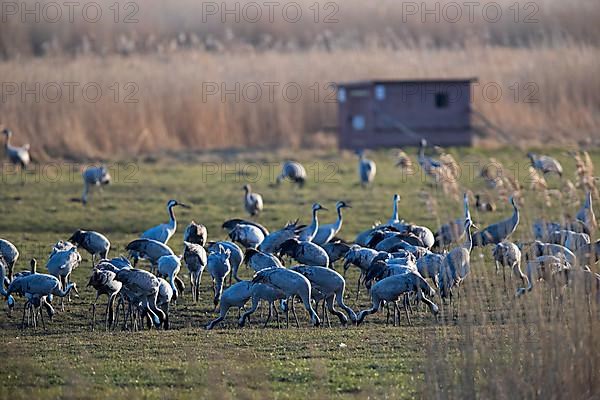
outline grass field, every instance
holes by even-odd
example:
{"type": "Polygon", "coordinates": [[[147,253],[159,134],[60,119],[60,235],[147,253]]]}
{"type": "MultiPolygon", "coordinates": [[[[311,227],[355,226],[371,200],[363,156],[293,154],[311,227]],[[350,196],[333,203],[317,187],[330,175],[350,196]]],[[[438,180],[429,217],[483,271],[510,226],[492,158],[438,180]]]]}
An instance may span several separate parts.
{"type": "MultiPolygon", "coordinates": [[[[514,373],[522,370],[532,355],[557,354],[560,339],[572,356],[599,353],[598,340],[558,334],[574,324],[566,317],[544,323],[556,341],[539,340],[523,349],[511,339],[523,327],[539,329],[540,314],[527,313],[544,300],[540,293],[516,301],[513,295],[518,283],[513,279],[504,286],[501,274],[497,275],[490,257],[491,249],[473,251],[471,275],[467,278],[458,321],[443,315],[438,322],[422,310],[413,315],[411,328],[402,317],[400,327],[385,326],[385,312],[371,316],[362,326],[343,328],[332,319],[332,328],[310,328],[305,311],[298,308],[302,328],[278,329],[273,324],[265,330],[256,320],[243,330],[235,327],[237,312],[210,333],[202,328],[213,317],[208,274],[203,277],[200,303],[193,305],[189,293],[172,309],[172,331],[106,332],[98,325],[96,332],[90,332],[89,309],[95,293],[85,286],[90,273],[91,258],[82,251],[83,263],[73,274],[82,294],[57,314],[47,331],[19,330],[21,299],[17,299],[17,308],[12,318],[0,313],[0,398],[96,398],[112,396],[134,398],[325,398],[350,396],[358,398],[465,397],[470,389],[508,399],[515,390],[529,398],[538,397],[554,375],[583,375],[578,363],[570,371],[565,365],[571,358],[546,359],[549,380],[507,381],[505,392],[494,392],[485,373],[491,365],[508,377],[511,362],[523,356],[514,373]],[[469,364],[474,371],[470,381],[461,373],[469,364]],[[527,319],[527,325],[517,325],[520,317],[527,319]]],[[[243,216],[242,185],[249,181],[264,196],[266,208],[258,220],[272,230],[297,217],[308,223],[311,203],[318,201],[332,210],[337,199],[349,200],[353,207],[346,212],[341,237],[352,241],[358,232],[390,217],[392,194],[401,193],[400,214],[404,219],[436,229],[439,224],[461,216],[462,204],[426,183],[419,175],[403,177],[390,150],[370,155],[379,163],[375,185],[363,191],[357,184],[355,156],[333,152],[302,152],[292,155],[307,166],[310,180],[304,189],[270,186],[268,163],[279,162],[292,154],[248,153],[212,153],[141,159],[131,164],[113,163],[114,183],[101,194],[94,193],[87,209],[70,199],[80,196],[81,185],[79,173],[71,176],[64,171],[75,168],[66,164],[53,165],[62,175],[55,181],[50,170],[37,165],[24,186],[5,165],[0,192],[0,236],[14,242],[22,252],[16,270],[27,269],[29,259],[36,256],[42,267],[53,243],[68,236],[79,227],[104,232],[113,243],[112,256],[123,253],[124,246],[146,228],[167,220],[165,202],[172,197],[193,206],[192,210],[176,210],[180,228],[169,244],[177,252],[181,252],[183,226],[192,219],[207,225],[211,241],[226,237],[219,225],[226,219],[243,216]]],[[[473,165],[485,165],[491,155],[518,173],[521,183],[527,187],[527,161],[522,151],[511,149],[489,152],[471,149],[451,149],[464,171],[460,188],[488,194],[498,203],[498,211],[489,215],[472,211],[478,226],[502,218],[511,212],[505,197],[486,190],[473,165]]],[[[531,240],[530,223],[539,216],[559,220],[576,211],[580,203],[565,196],[547,207],[538,192],[523,190],[522,222],[515,234],[515,239],[531,240]]],[[[590,355],[586,378],[576,392],[598,395],[598,359],[590,355]]],[[[355,310],[363,309],[369,302],[364,290],[355,302],[356,268],[348,274],[347,303],[355,310]]],[[[549,151],[563,162],[566,178],[573,180],[575,164],[563,151],[549,151]]],[[[550,178],[549,185],[566,193],[558,179],[550,178]]],[[[322,221],[333,221],[333,211],[321,214],[322,221]]],[[[600,161],[600,151],[590,153],[597,166],[600,161]]],[[[563,385],[552,395],[560,397],[561,391],[573,386],[563,385]]],[[[242,266],[240,275],[247,278],[252,274],[242,266]]],[[[597,318],[584,327],[598,328],[597,318]]],[[[538,373],[532,369],[521,373],[538,373]]]]}

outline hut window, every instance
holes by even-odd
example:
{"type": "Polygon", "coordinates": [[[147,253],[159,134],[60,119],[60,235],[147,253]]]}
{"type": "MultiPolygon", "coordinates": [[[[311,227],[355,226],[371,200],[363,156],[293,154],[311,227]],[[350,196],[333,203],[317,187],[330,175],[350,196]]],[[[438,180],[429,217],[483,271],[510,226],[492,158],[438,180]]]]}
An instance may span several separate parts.
{"type": "Polygon", "coordinates": [[[352,125],[353,129],[357,131],[364,130],[365,128],[365,120],[364,116],[360,115],[357,115],[352,117],[352,125]]]}
{"type": "Polygon", "coordinates": [[[338,100],[341,104],[342,103],[346,102],[346,89],[342,88],[341,87],[338,91],[338,100]]]}
{"type": "Polygon", "coordinates": [[[436,108],[447,108],[449,103],[448,95],[445,93],[437,93],[435,96],[435,102],[436,108]]]}
{"type": "Polygon", "coordinates": [[[378,85],[376,86],[375,87],[375,96],[376,100],[381,101],[385,100],[386,94],[385,86],[383,85],[378,85]]]}

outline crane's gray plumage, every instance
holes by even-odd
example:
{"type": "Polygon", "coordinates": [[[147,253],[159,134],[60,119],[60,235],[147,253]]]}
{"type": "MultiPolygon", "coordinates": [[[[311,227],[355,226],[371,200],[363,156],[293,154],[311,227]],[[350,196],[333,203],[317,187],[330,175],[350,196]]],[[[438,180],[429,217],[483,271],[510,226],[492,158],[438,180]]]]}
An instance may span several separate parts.
{"type": "Polygon", "coordinates": [[[274,255],[270,253],[265,253],[255,249],[247,249],[243,261],[245,264],[256,272],[266,269],[276,267],[283,268],[283,265],[279,259],[274,255]]]}
{"type": "Polygon", "coordinates": [[[530,160],[532,167],[542,172],[544,175],[550,173],[555,173],[562,177],[563,169],[561,164],[555,159],[549,156],[543,155],[539,155],[530,152],[527,155],[530,160]]]}
{"type": "MultiPolygon", "coordinates": [[[[14,267],[17,261],[19,256],[19,252],[14,244],[4,239],[0,239],[0,255],[3,259],[6,264],[8,282],[12,281],[13,277],[13,273],[14,267]]],[[[3,280],[0,284],[4,284],[3,280]]]]}
{"type": "Polygon", "coordinates": [[[181,268],[181,260],[179,256],[173,255],[166,255],[159,258],[157,262],[157,273],[159,277],[164,277],[169,283],[173,291],[173,299],[177,300],[179,294],[177,284],[181,282],[178,277],[178,274],[181,268]]]}
{"type": "Polygon", "coordinates": [[[318,266],[297,266],[290,269],[301,274],[310,281],[312,289],[312,296],[315,297],[315,292],[319,293],[323,298],[327,306],[328,310],[339,318],[342,325],[346,325],[349,317],[352,322],[356,322],[356,315],[354,311],[344,303],[343,297],[345,290],[345,280],[340,274],[333,270],[318,266]],[[336,310],[333,305],[334,301],[346,312],[348,318],[342,313],[336,310]]]}
{"type": "Polygon", "coordinates": [[[157,266],[159,259],[164,256],[173,256],[174,254],[172,250],[165,244],[159,241],[151,239],[141,238],[142,239],[137,239],[131,242],[126,246],[126,250],[133,252],[148,260],[154,269],[157,266]]]}
{"type": "MultiPolygon", "coordinates": [[[[285,294],[287,298],[292,298],[296,296],[300,298],[305,308],[309,314],[312,323],[316,326],[320,326],[320,320],[313,308],[311,302],[311,285],[308,279],[301,274],[297,272],[283,268],[268,268],[260,271],[256,273],[253,279],[253,283],[263,283],[274,287],[285,294]]],[[[247,316],[251,314],[250,310],[243,315],[240,324],[243,325],[243,321],[247,316]]]]}
{"type": "Polygon", "coordinates": [[[472,234],[472,241],[474,246],[485,246],[489,244],[496,244],[508,239],[517,228],[519,221],[519,211],[513,196],[511,196],[509,200],[513,208],[513,212],[512,216],[506,219],[490,225],[483,229],[472,234]]]}
{"type": "Polygon", "coordinates": [[[245,192],[244,199],[244,205],[245,209],[251,216],[255,216],[259,214],[263,209],[263,200],[262,196],[258,193],[253,193],[250,184],[246,184],[243,188],[245,192]]]}
{"type": "Polygon", "coordinates": [[[210,322],[206,327],[207,330],[211,330],[215,325],[224,320],[228,312],[231,307],[236,307],[240,310],[245,305],[252,295],[251,291],[253,284],[251,281],[239,281],[223,291],[219,307],[220,307],[220,313],[218,317],[210,322]]]}
{"type": "Polygon", "coordinates": [[[361,185],[365,186],[369,184],[374,180],[376,173],[376,166],[375,162],[371,160],[366,158],[363,151],[358,151],[357,154],[359,156],[358,167],[359,177],[361,185]]]}
{"type": "Polygon", "coordinates": [[[329,242],[322,246],[322,247],[326,252],[329,258],[330,267],[334,268],[333,267],[334,263],[341,259],[343,259],[351,247],[349,244],[341,242],[329,242]]]}
{"type": "Polygon", "coordinates": [[[435,242],[433,247],[444,248],[461,240],[464,236],[464,219],[456,219],[445,224],[441,226],[435,234],[435,242]]]}
{"type": "Polygon", "coordinates": [[[220,300],[226,276],[230,273],[231,269],[229,260],[231,252],[229,249],[225,249],[223,246],[219,246],[217,251],[212,252],[208,255],[207,262],[207,269],[211,276],[213,281],[214,295],[213,303],[216,308],[220,300]]]}
{"type": "Polygon", "coordinates": [[[189,276],[193,301],[197,302],[199,298],[199,287],[202,274],[207,264],[207,251],[199,244],[184,241],[184,251],[183,258],[189,272],[189,276]]]}
{"type": "Polygon", "coordinates": [[[240,281],[237,275],[239,267],[240,267],[244,259],[244,254],[242,250],[235,243],[227,241],[217,241],[219,242],[210,243],[207,248],[208,252],[218,252],[221,245],[225,250],[230,250],[230,255],[229,259],[230,265],[232,269],[232,274],[236,281],[240,281]]]}
{"type": "Polygon", "coordinates": [[[517,245],[508,241],[503,241],[495,245],[492,253],[496,266],[496,271],[501,265],[503,270],[503,278],[505,281],[505,267],[509,268],[513,271],[514,275],[522,280],[524,285],[528,285],[527,278],[523,273],[521,269],[521,251],[517,245]]]}
{"type": "Polygon", "coordinates": [[[235,218],[237,219],[232,219],[225,221],[222,225],[222,227],[228,231],[228,232],[232,230],[238,225],[242,224],[243,225],[252,225],[260,229],[265,237],[269,235],[270,234],[269,230],[262,225],[256,222],[248,220],[243,219],[239,219],[235,218]]]}
{"type": "Polygon", "coordinates": [[[148,271],[132,268],[119,269],[115,267],[112,271],[116,273],[116,280],[120,281],[123,285],[122,290],[126,297],[129,299],[130,305],[140,306],[142,310],[149,314],[156,328],[160,327],[165,320],[165,314],[157,305],[160,286],[160,280],[148,271]]]}
{"type": "Polygon", "coordinates": [[[586,194],[585,201],[577,213],[575,218],[585,226],[587,230],[587,233],[594,233],[597,227],[597,223],[593,209],[592,198],[592,194],[589,190],[586,194]]]}
{"type": "Polygon", "coordinates": [[[108,299],[105,316],[105,327],[107,330],[112,327],[115,321],[114,302],[118,295],[122,287],[122,283],[116,280],[116,273],[112,264],[106,265],[106,261],[105,263],[99,263],[93,270],[89,280],[87,286],[92,286],[96,291],[96,297],[92,306],[92,331],[95,327],[95,322],[96,306],[98,299],[101,295],[106,295],[108,299]]]}
{"type": "Polygon", "coordinates": [[[472,225],[471,216],[469,209],[468,198],[466,192],[463,199],[465,212],[465,226],[466,238],[464,243],[460,246],[454,248],[446,255],[442,263],[438,277],[438,282],[440,290],[441,298],[452,297],[452,289],[459,286],[470,272],[470,254],[473,246],[472,237],[470,233],[470,229],[472,225]]]}
{"type": "Polygon", "coordinates": [[[364,310],[359,313],[357,317],[357,324],[361,324],[367,315],[376,313],[380,309],[384,302],[396,302],[402,295],[412,292],[416,293],[418,298],[428,305],[431,311],[434,316],[438,314],[439,310],[438,306],[426,297],[433,297],[436,291],[428,284],[424,278],[417,273],[411,272],[406,273],[390,276],[379,281],[372,286],[371,291],[372,307],[364,310]]]}
{"type": "Polygon", "coordinates": [[[440,287],[438,282],[439,274],[445,256],[441,254],[433,253],[429,253],[416,260],[416,266],[419,273],[425,278],[432,279],[436,288],[440,287]]]}
{"type": "Polygon", "coordinates": [[[294,258],[298,262],[304,264],[315,266],[328,267],[330,262],[327,253],[323,248],[316,244],[308,241],[302,241],[295,239],[290,239],[283,243],[280,249],[280,253],[294,258]]]}
{"type": "Polygon", "coordinates": [[[53,248],[51,253],[47,261],[46,266],[49,274],[59,279],[62,288],[67,287],[70,282],[70,278],[72,271],[80,265],[81,261],[81,257],[77,250],[76,246],[68,242],[59,241],[53,248]]]}
{"type": "Polygon", "coordinates": [[[299,221],[296,221],[292,223],[287,223],[285,227],[280,230],[271,233],[267,236],[265,238],[259,246],[258,249],[259,251],[267,253],[274,253],[278,252],[282,244],[286,241],[292,238],[296,238],[298,236],[299,230],[297,223],[299,221]]]}
{"type": "Polygon", "coordinates": [[[110,184],[112,180],[110,173],[107,167],[103,165],[99,166],[90,166],[84,169],[82,173],[82,177],[84,186],[81,200],[84,205],[88,203],[88,197],[92,188],[96,187],[100,187],[110,184]]]}
{"type": "Polygon", "coordinates": [[[183,238],[184,242],[195,244],[202,246],[206,245],[207,238],[208,236],[207,229],[204,225],[195,223],[197,222],[193,221],[186,227],[184,233],[184,237],[183,238]]]}
{"type": "Polygon", "coordinates": [[[263,241],[265,237],[262,231],[257,227],[253,225],[238,224],[229,232],[229,236],[232,241],[239,243],[246,248],[257,248],[263,241]]]}
{"type": "Polygon", "coordinates": [[[567,270],[571,269],[572,266],[561,256],[554,256],[544,255],[546,256],[541,256],[527,262],[526,270],[528,285],[525,287],[518,289],[516,295],[520,296],[533,289],[534,282],[542,280],[549,282],[553,281],[556,276],[563,273],[567,270]]]}
{"type": "Polygon", "coordinates": [[[573,252],[576,252],[580,248],[592,243],[589,235],[585,233],[581,233],[575,232],[568,230],[562,230],[558,230],[551,233],[548,238],[548,242],[561,245],[567,248],[573,252]]]}
{"type": "Polygon", "coordinates": [[[4,129],[1,133],[5,135],[5,151],[8,158],[11,163],[15,165],[19,165],[22,169],[26,169],[31,160],[29,153],[30,145],[26,144],[20,147],[10,145],[10,141],[13,135],[12,131],[8,129],[4,129]]]}
{"type": "Polygon", "coordinates": [[[282,171],[276,179],[276,184],[279,185],[283,179],[288,179],[295,183],[301,188],[305,183],[307,174],[305,169],[301,163],[294,161],[287,161],[283,164],[282,171]]]}
{"type": "Polygon", "coordinates": [[[95,266],[95,257],[98,256],[102,259],[107,259],[110,248],[110,242],[105,236],[97,232],[78,229],[68,240],[68,241],[85,250],[92,255],[92,266],[95,266]]]}

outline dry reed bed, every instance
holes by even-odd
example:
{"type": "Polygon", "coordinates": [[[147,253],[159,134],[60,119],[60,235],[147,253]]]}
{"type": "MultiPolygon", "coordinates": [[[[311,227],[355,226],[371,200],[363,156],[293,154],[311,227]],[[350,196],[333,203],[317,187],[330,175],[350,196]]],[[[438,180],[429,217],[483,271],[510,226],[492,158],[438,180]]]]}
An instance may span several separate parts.
{"type": "Polygon", "coordinates": [[[0,6],[6,16],[0,26],[0,57],[6,59],[21,57],[51,55],[169,52],[178,49],[197,49],[211,51],[237,51],[246,49],[293,51],[315,48],[326,49],[351,49],[375,47],[393,49],[405,47],[454,47],[477,43],[514,46],[529,46],[541,43],[562,43],[573,40],[577,43],[599,44],[600,28],[596,22],[600,17],[600,7],[592,0],[576,0],[568,2],[557,0],[497,0],[493,2],[476,2],[469,5],[451,0],[433,0],[409,2],[390,0],[367,2],[360,0],[329,1],[299,0],[295,2],[302,14],[295,23],[295,8],[284,11],[285,3],[275,2],[272,15],[263,1],[241,0],[235,2],[182,0],[169,3],[160,0],[120,1],[117,20],[113,0],[85,0],[75,4],[72,21],[68,19],[68,7],[62,6],[62,17],[52,23],[55,10],[42,8],[53,0],[26,0],[17,2],[2,0],[0,6]],[[85,3],[95,3],[103,11],[100,20],[93,23],[95,7],[89,11],[87,20],[82,17],[85,3]],[[20,11],[34,8],[36,3],[40,10],[38,23],[31,16],[21,18],[20,11]],[[225,2],[228,10],[239,10],[233,14],[223,15],[225,2]],[[251,3],[259,5],[258,10],[246,8],[251,3]],[[10,8],[10,3],[19,5],[16,11],[10,8]],[[437,10],[434,14],[425,14],[426,10],[437,10]]]}
{"type": "MultiPolygon", "coordinates": [[[[325,135],[316,133],[336,125],[336,107],[333,89],[327,87],[329,82],[374,78],[386,79],[477,76],[480,81],[474,92],[474,108],[511,135],[511,140],[534,141],[557,145],[590,139],[600,126],[600,79],[595,72],[600,69],[600,48],[577,45],[568,47],[516,48],[478,46],[462,49],[406,49],[394,51],[375,49],[330,52],[314,51],[287,54],[279,52],[219,54],[192,51],[168,55],[55,58],[33,59],[26,63],[15,61],[0,63],[0,74],[5,82],[18,84],[18,94],[6,96],[0,104],[0,123],[15,130],[15,143],[30,142],[38,158],[61,157],[113,158],[126,155],[168,150],[225,148],[229,147],[322,146],[325,135]],[[86,101],[82,88],[90,83],[99,85],[103,91],[98,102],[86,101]],[[483,86],[497,84],[502,90],[501,99],[491,102],[484,97],[483,86]],[[524,99],[531,91],[524,86],[532,82],[538,90],[531,98],[538,102],[525,103],[524,99]],[[34,95],[24,95],[23,83],[31,90],[37,82],[39,102],[34,102],[34,95]],[[65,82],[77,82],[72,102],[65,82]],[[57,83],[63,92],[57,102],[50,101],[57,93],[51,86],[57,83]],[[288,97],[298,101],[285,101],[283,87],[289,86],[288,97]],[[219,92],[211,96],[208,91],[214,83],[219,92]],[[261,87],[261,96],[255,102],[256,92],[252,87],[261,87]],[[297,83],[303,89],[300,97],[294,88],[297,83]],[[237,93],[224,96],[224,87],[237,93]],[[267,85],[270,81],[279,85],[271,90],[267,85]],[[127,95],[138,103],[124,102],[127,95]],[[115,102],[115,82],[120,91],[115,102]]],[[[88,93],[90,98],[96,96],[92,88],[88,93]]]]}

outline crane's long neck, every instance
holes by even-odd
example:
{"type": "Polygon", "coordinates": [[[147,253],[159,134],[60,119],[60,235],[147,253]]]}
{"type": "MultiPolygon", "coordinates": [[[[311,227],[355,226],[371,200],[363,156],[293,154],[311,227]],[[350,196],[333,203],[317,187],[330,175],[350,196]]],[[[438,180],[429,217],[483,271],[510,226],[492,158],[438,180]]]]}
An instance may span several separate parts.
{"type": "Polygon", "coordinates": [[[168,208],[169,218],[170,216],[170,221],[169,221],[171,226],[176,226],[176,218],[174,212],[174,205],[170,205],[168,208]]]}
{"type": "Polygon", "coordinates": [[[392,220],[395,222],[399,221],[398,212],[398,203],[394,198],[393,211],[392,220]]]}
{"type": "Polygon", "coordinates": [[[465,230],[466,234],[466,237],[465,242],[464,242],[462,247],[468,251],[470,253],[472,249],[473,245],[472,237],[471,232],[471,223],[468,223],[465,230]]]}
{"type": "Polygon", "coordinates": [[[68,295],[74,286],[74,284],[73,283],[69,283],[64,290],[58,289],[57,290],[54,294],[55,294],[60,297],[64,297],[68,295]]]}
{"type": "Polygon", "coordinates": [[[343,223],[342,208],[343,207],[338,207],[337,209],[338,219],[336,222],[336,228],[337,230],[341,229],[343,223]]]}
{"type": "Polygon", "coordinates": [[[519,211],[515,203],[513,201],[513,206],[514,210],[513,212],[512,221],[515,227],[516,227],[519,222],[520,216],[519,211]]]}
{"type": "Polygon", "coordinates": [[[318,219],[318,215],[317,217],[318,211],[318,209],[314,209],[312,213],[312,223],[311,225],[315,230],[318,229],[318,224],[319,226],[318,219]]]}
{"type": "Polygon", "coordinates": [[[5,135],[5,149],[8,149],[10,146],[10,135],[5,135]]]}
{"type": "Polygon", "coordinates": [[[419,158],[420,160],[424,160],[425,156],[425,147],[422,143],[420,146],[419,153],[419,158]]]}

